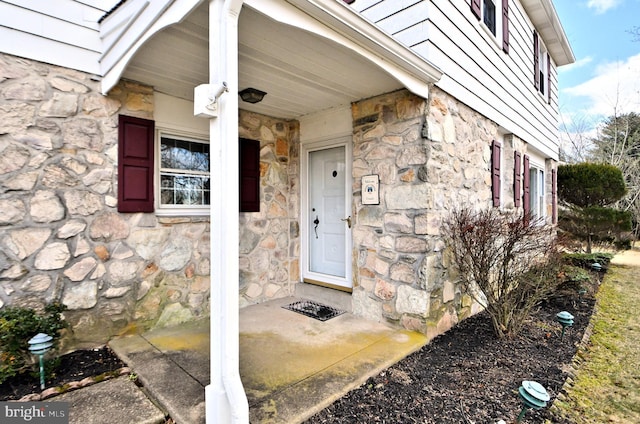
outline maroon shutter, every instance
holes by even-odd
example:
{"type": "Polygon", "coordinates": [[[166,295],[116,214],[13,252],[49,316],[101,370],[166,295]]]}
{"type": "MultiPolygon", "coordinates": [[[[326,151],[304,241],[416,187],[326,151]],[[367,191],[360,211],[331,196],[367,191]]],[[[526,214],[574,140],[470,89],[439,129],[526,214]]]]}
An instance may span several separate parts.
{"type": "Polygon", "coordinates": [[[556,169],[552,169],[552,223],[555,224],[557,223],[557,171],[556,169]]]}
{"type": "Polygon", "coordinates": [[[479,19],[481,18],[481,0],[471,0],[471,10],[475,16],[479,19]]]}
{"type": "Polygon", "coordinates": [[[508,0],[502,0],[502,23],[503,45],[503,50],[505,53],[509,53],[509,25],[508,8],[509,8],[508,4],[508,0]]]}
{"type": "Polygon", "coordinates": [[[534,31],[533,36],[533,48],[534,56],[533,54],[534,62],[534,82],[535,88],[539,90],[541,81],[540,80],[540,75],[539,52],[539,41],[537,32],[534,31]]]}
{"type": "Polygon", "coordinates": [[[240,176],[240,191],[239,195],[240,199],[240,212],[260,212],[260,145],[259,141],[241,138],[240,140],[239,153],[240,162],[239,166],[240,176]]]}
{"type": "Polygon", "coordinates": [[[551,65],[550,56],[547,52],[546,56],[547,62],[547,100],[550,105],[551,102],[551,65]]]}
{"type": "Polygon", "coordinates": [[[154,121],[127,116],[120,115],[118,131],[118,212],[154,212],[154,190],[153,186],[154,170],[154,121]]]}
{"type": "Polygon", "coordinates": [[[528,155],[524,155],[523,162],[523,207],[525,218],[527,221],[531,212],[530,197],[530,166],[529,159],[528,155]]]}
{"type": "Polygon", "coordinates": [[[501,154],[501,145],[499,142],[494,140],[492,144],[492,189],[493,207],[500,207],[500,194],[501,190],[500,183],[500,168],[501,162],[500,158],[501,154]]]}
{"type": "Polygon", "coordinates": [[[521,153],[516,151],[514,154],[514,205],[516,208],[521,206],[521,188],[522,184],[521,161],[521,153]]]}

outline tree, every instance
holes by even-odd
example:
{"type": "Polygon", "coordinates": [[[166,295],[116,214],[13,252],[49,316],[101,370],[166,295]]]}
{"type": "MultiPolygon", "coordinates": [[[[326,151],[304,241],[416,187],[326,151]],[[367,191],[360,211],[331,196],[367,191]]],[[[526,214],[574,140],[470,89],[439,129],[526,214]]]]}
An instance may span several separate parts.
{"type": "Polygon", "coordinates": [[[607,206],[616,203],[627,193],[626,185],[621,170],[612,165],[591,163],[576,164],[559,166],[557,175],[558,191],[559,200],[562,204],[559,222],[560,227],[579,237],[587,240],[587,252],[591,253],[593,238],[602,239],[619,238],[620,234],[631,229],[631,216],[630,212],[607,208],[607,206]]]}
{"type": "Polygon", "coordinates": [[[634,233],[637,239],[640,232],[640,114],[632,112],[625,114],[611,116],[604,122],[598,135],[594,140],[594,148],[592,152],[592,159],[597,162],[608,163],[617,167],[621,170],[627,187],[627,194],[616,203],[616,207],[622,210],[628,211],[632,214],[634,223],[634,233]]]}
{"type": "Polygon", "coordinates": [[[577,115],[573,116],[570,122],[566,123],[561,113],[561,127],[563,131],[561,139],[559,155],[562,162],[569,163],[577,163],[587,161],[593,148],[593,137],[592,130],[595,126],[594,122],[584,115],[577,115]]]}

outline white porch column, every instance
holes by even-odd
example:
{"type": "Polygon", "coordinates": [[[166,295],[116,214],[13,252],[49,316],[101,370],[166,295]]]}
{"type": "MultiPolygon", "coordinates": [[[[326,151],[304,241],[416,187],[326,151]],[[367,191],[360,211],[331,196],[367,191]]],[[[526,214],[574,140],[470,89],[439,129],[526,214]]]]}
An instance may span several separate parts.
{"type": "Polygon", "coordinates": [[[218,99],[218,117],[210,120],[211,184],[211,315],[210,353],[211,357],[211,381],[205,392],[207,424],[249,423],[249,410],[247,398],[239,376],[239,210],[238,129],[238,19],[243,0],[209,0],[209,52],[210,86],[218,87],[225,81],[229,91],[218,99]]]}

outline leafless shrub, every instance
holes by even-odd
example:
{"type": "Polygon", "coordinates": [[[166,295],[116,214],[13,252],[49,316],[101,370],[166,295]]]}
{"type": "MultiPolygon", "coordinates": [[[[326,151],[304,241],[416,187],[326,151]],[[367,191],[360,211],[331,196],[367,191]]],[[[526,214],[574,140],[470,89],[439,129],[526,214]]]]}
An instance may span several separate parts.
{"type": "Polygon", "coordinates": [[[453,258],[454,265],[458,268],[460,280],[466,293],[483,306],[491,317],[494,330],[499,338],[516,336],[535,306],[552,294],[557,285],[557,277],[560,266],[560,256],[555,245],[555,235],[553,229],[536,220],[526,219],[522,214],[501,212],[496,209],[474,212],[468,209],[462,209],[452,213],[443,224],[453,258]]]}

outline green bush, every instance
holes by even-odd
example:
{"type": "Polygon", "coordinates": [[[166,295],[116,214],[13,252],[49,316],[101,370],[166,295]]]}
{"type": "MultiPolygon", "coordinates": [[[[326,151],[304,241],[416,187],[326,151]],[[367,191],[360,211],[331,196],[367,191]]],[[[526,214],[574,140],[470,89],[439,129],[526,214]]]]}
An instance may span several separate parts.
{"type": "Polygon", "coordinates": [[[67,308],[59,303],[53,303],[46,306],[43,314],[38,314],[32,309],[20,307],[7,307],[0,310],[0,384],[4,382],[6,379],[29,370],[32,363],[32,356],[28,349],[28,340],[39,333],[44,333],[53,337],[54,345],[52,351],[55,351],[60,335],[60,331],[68,326],[60,314],[67,308]]]}
{"type": "Polygon", "coordinates": [[[623,247],[629,244],[629,232],[632,228],[632,214],[628,211],[617,210],[608,206],[617,202],[626,194],[627,190],[622,171],[616,167],[609,164],[581,163],[577,164],[559,166],[557,174],[558,194],[560,208],[559,213],[558,226],[578,238],[587,242],[586,251],[590,254],[593,243],[602,242],[623,247]]]}
{"type": "Polygon", "coordinates": [[[614,255],[610,253],[594,252],[596,253],[576,253],[566,254],[562,257],[565,262],[578,267],[587,268],[591,268],[592,264],[597,262],[604,267],[607,267],[614,255]]]}
{"type": "Polygon", "coordinates": [[[567,264],[563,266],[559,276],[561,280],[558,289],[559,291],[566,290],[578,291],[586,289],[586,287],[593,283],[593,277],[584,267],[567,264]]]}
{"type": "Polygon", "coordinates": [[[627,193],[627,190],[623,175],[620,169],[612,165],[607,164],[585,163],[558,166],[557,175],[558,195],[561,200],[579,207],[601,206],[601,207],[615,203],[627,193]]]}

